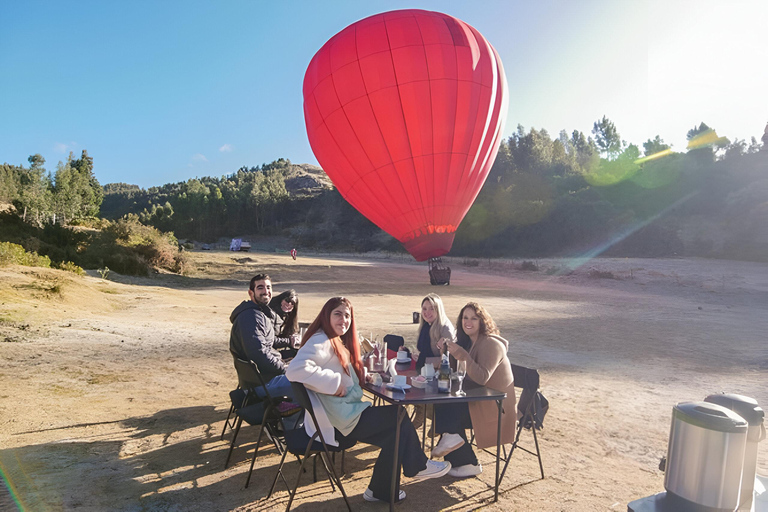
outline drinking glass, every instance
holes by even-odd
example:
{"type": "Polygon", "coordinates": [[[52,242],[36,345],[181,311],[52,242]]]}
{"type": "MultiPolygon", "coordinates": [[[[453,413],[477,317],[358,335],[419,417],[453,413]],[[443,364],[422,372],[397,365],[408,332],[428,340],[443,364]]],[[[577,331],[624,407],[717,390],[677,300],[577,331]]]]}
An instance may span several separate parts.
{"type": "Polygon", "coordinates": [[[456,377],[458,381],[459,385],[458,389],[455,393],[455,396],[464,396],[467,394],[463,390],[463,381],[466,375],[466,361],[457,361],[456,368],[456,377]]]}

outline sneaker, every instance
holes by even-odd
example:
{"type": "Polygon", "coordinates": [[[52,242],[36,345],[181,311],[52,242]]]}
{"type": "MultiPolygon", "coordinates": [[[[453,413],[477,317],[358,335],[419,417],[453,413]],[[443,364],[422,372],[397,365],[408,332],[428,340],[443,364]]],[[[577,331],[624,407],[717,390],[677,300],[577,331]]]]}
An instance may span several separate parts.
{"type": "MultiPolygon", "coordinates": [[[[370,488],[367,488],[363,495],[365,501],[372,502],[382,502],[387,500],[381,500],[375,497],[374,496],[370,488]]],[[[403,501],[406,497],[406,492],[400,489],[398,501],[403,501]]]]}
{"type": "Polygon", "coordinates": [[[476,465],[468,464],[453,468],[447,473],[451,476],[458,478],[465,478],[478,475],[482,472],[482,467],[479,463],[476,465]]]}
{"type": "Polygon", "coordinates": [[[413,477],[416,480],[422,480],[441,477],[450,471],[451,467],[451,463],[447,461],[439,462],[441,461],[428,460],[426,468],[413,477]]]}
{"type": "Polygon", "coordinates": [[[443,457],[461,447],[466,442],[457,434],[452,434],[448,433],[443,435],[435,448],[432,450],[431,455],[438,458],[443,457]]]}

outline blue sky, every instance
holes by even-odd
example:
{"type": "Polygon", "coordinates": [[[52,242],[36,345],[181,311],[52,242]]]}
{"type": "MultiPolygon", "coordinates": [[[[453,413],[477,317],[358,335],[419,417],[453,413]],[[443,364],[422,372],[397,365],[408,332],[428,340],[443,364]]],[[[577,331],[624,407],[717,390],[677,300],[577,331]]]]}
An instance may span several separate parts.
{"type": "Polygon", "coordinates": [[[28,155],[41,152],[50,171],[71,152],[86,149],[94,159],[96,176],[101,183],[126,182],[148,187],[198,176],[219,176],[284,157],[298,163],[317,163],[307,140],[303,117],[301,88],[306,65],[326,40],[349,24],[378,12],[406,8],[436,10],[458,17],[478,29],[495,46],[503,61],[510,91],[506,136],[518,126],[545,128],[554,136],[562,129],[589,132],[594,121],[605,115],[615,122],[624,140],[638,144],[658,134],[678,151],[685,150],[685,132],[702,120],[730,139],[760,137],[768,119],[768,49],[764,36],[768,21],[768,1],[669,0],[495,1],[238,1],[214,2],[176,1],[0,1],[0,162],[26,165],[28,155]]]}

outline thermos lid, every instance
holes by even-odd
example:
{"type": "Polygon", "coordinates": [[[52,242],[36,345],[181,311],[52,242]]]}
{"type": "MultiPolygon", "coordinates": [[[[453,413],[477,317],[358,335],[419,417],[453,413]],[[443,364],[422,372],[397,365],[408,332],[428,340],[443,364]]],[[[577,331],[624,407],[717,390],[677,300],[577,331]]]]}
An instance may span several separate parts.
{"type": "Polygon", "coordinates": [[[705,429],[729,433],[747,433],[748,423],[740,416],[734,412],[722,406],[716,404],[705,402],[682,402],[674,406],[673,411],[673,418],[705,429]]]}
{"type": "Polygon", "coordinates": [[[733,411],[746,420],[750,426],[758,426],[763,422],[764,412],[755,399],[741,395],[733,394],[720,393],[710,395],[705,398],[705,402],[717,404],[733,411]]]}

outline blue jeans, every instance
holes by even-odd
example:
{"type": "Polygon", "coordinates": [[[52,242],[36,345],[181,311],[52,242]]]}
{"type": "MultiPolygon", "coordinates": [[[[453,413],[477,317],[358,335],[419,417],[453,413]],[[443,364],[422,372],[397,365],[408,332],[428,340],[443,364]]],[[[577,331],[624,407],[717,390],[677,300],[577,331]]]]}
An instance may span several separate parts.
{"type": "MultiPolygon", "coordinates": [[[[295,402],[290,382],[284,374],[273,377],[266,385],[266,387],[271,397],[274,398],[286,396],[295,402]]],[[[302,415],[298,414],[295,414],[282,419],[286,429],[290,430],[296,428],[297,421],[301,419],[302,415]]],[[[256,389],[258,395],[261,397],[265,396],[262,386],[256,389]]]]}
{"type": "MultiPolygon", "coordinates": [[[[270,395],[274,398],[282,396],[286,396],[293,400],[293,393],[290,381],[287,378],[283,373],[274,377],[269,381],[267,382],[266,387],[270,395]]],[[[256,391],[260,397],[264,397],[265,393],[261,387],[258,387],[256,391]]]]}

